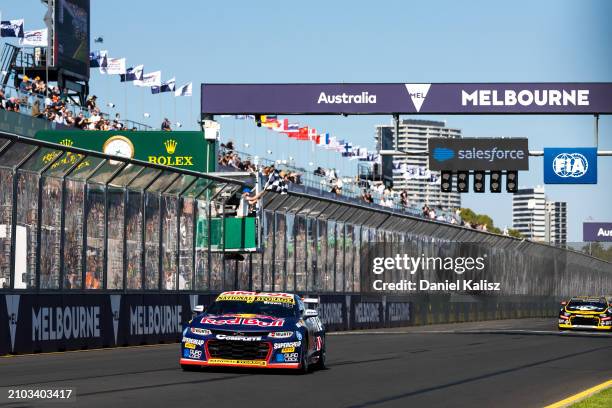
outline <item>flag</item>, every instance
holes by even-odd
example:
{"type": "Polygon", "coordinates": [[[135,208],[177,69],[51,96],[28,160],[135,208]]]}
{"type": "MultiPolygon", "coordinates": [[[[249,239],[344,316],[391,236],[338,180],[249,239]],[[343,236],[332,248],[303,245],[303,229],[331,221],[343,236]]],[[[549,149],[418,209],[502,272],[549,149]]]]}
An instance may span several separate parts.
{"type": "Polygon", "coordinates": [[[18,19],[14,20],[0,21],[0,37],[13,37],[24,38],[24,19],[18,19]]]}
{"type": "Polygon", "coordinates": [[[134,86],[143,87],[161,86],[161,71],[154,71],[154,72],[143,74],[143,80],[134,80],[133,82],[134,86]]]}
{"type": "Polygon", "coordinates": [[[353,149],[353,154],[350,158],[349,160],[361,159],[366,156],[367,156],[367,150],[366,148],[362,148],[359,146],[355,146],[353,149]]]}
{"type": "Polygon", "coordinates": [[[324,146],[330,143],[330,134],[328,133],[324,133],[322,134],[321,134],[319,139],[318,140],[317,144],[320,146],[324,146]]]}
{"type": "Polygon", "coordinates": [[[309,136],[308,140],[315,141],[318,134],[317,133],[316,129],[312,128],[310,128],[308,136],[309,136]]]}
{"type": "Polygon", "coordinates": [[[28,46],[33,47],[46,47],[48,44],[48,30],[46,27],[45,29],[33,30],[29,31],[25,31],[24,37],[19,40],[20,45],[26,47],[28,46]]]}
{"type": "Polygon", "coordinates": [[[345,157],[351,157],[353,154],[353,147],[352,143],[346,141],[342,147],[343,148],[342,152],[342,156],[345,157]]]}
{"type": "Polygon", "coordinates": [[[297,136],[299,132],[299,124],[295,123],[289,123],[284,131],[281,131],[291,138],[297,137],[297,136]]]}
{"type": "Polygon", "coordinates": [[[272,129],[276,128],[280,125],[276,115],[262,115],[261,118],[261,124],[265,127],[272,129]]]}
{"type": "Polygon", "coordinates": [[[280,132],[286,132],[288,129],[289,124],[288,123],[288,119],[283,119],[279,121],[278,120],[278,124],[276,127],[272,128],[273,131],[280,132]]]}
{"type": "Polygon", "coordinates": [[[109,51],[103,50],[101,51],[94,51],[90,52],[89,56],[90,68],[97,68],[101,67],[101,65],[102,61],[106,59],[108,52],[109,51]]]}
{"type": "Polygon", "coordinates": [[[163,92],[174,92],[175,90],[176,81],[174,77],[169,80],[161,84],[161,88],[160,91],[163,92]]]}
{"type": "Polygon", "coordinates": [[[120,75],[121,82],[133,81],[137,80],[142,81],[143,79],[144,69],[144,65],[139,65],[137,66],[126,69],[126,73],[120,75]]]}
{"type": "Polygon", "coordinates": [[[160,86],[152,86],[151,89],[152,94],[156,94],[166,92],[174,92],[175,90],[175,78],[173,78],[163,83],[162,82],[160,86]]]}
{"type": "Polygon", "coordinates": [[[309,138],[309,128],[307,127],[300,127],[296,138],[299,140],[308,140],[309,138]]]}
{"type": "Polygon", "coordinates": [[[126,58],[107,58],[105,55],[106,61],[106,66],[103,59],[100,68],[100,74],[117,75],[126,74],[126,58]]]}
{"type": "Polygon", "coordinates": [[[181,87],[175,91],[175,96],[192,96],[192,82],[189,83],[181,87]]]}

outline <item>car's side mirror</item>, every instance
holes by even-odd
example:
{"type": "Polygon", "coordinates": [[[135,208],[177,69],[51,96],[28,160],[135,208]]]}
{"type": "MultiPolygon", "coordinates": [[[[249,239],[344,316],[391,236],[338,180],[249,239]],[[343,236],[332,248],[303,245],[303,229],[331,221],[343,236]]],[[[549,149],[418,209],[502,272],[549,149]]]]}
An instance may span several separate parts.
{"type": "Polygon", "coordinates": [[[318,317],[318,311],[314,309],[306,309],[304,312],[304,318],[318,317]]]}
{"type": "Polygon", "coordinates": [[[193,307],[192,311],[196,313],[200,313],[204,312],[204,305],[197,305],[193,307]]]}

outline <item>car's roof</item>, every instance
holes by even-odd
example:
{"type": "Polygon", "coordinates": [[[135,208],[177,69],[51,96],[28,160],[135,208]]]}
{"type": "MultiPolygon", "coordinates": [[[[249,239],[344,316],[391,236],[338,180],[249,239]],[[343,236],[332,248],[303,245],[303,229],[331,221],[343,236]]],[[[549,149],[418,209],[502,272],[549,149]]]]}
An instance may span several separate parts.
{"type": "Polygon", "coordinates": [[[570,299],[570,301],[579,301],[598,302],[606,302],[606,298],[602,296],[601,297],[597,296],[575,296],[570,299]]]}

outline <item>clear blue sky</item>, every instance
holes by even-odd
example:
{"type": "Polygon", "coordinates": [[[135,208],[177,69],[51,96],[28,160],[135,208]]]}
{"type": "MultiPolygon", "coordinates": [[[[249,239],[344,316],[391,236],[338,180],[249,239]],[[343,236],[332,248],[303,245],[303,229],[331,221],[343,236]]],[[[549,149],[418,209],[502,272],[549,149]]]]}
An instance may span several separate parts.
{"type": "MultiPolygon", "coordinates": [[[[176,75],[178,84],[194,81],[194,98],[174,98],[168,95],[153,96],[137,88],[121,85],[116,77],[105,77],[92,70],[92,90],[103,101],[113,101],[122,115],[128,100],[128,117],[143,120],[143,112],[151,113],[150,124],[160,126],[160,113],[191,128],[198,115],[200,82],[482,82],[593,81],[612,82],[612,23],[612,2],[607,0],[485,1],[388,1],[368,2],[311,0],[307,2],[251,1],[214,2],[190,0],[171,2],[93,0],[92,5],[92,36],[104,36],[104,48],[114,57],[126,57],[129,65],[145,64],[145,71],[162,70],[164,80],[176,75]]],[[[460,128],[466,137],[491,136],[529,137],[531,150],[556,146],[590,146],[593,142],[593,118],[586,116],[426,116],[430,119],[446,120],[449,126],[460,128]]],[[[612,157],[599,160],[599,184],[595,186],[546,186],[549,199],[568,201],[569,240],[581,240],[581,223],[589,217],[602,221],[612,221],[612,157]]],[[[223,120],[222,135],[264,155],[269,149],[277,159],[293,157],[303,166],[311,161],[330,166],[331,154],[314,153],[298,142],[292,144],[250,124],[223,120]]],[[[391,121],[385,117],[310,117],[298,119],[303,123],[373,149],[374,125],[391,121]]],[[[511,225],[511,195],[469,194],[463,197],[463,205],[492,216],[498,226],[511,225]]],[[[41,28],[44,9],[39,0],[4,1],[0,3],[3,19],[26,18],[26,29],[41,28]]],[[[519,173],[520,186],[543,184],[542,159],[531,158],[530,171],[519,173]]],[[[605,116],[600,120],[600,149],[612,150],[612,118],[605,116]]],[[[334,163],[338,169],[347,171],[356,163],[344,160],[334,163]]]]}

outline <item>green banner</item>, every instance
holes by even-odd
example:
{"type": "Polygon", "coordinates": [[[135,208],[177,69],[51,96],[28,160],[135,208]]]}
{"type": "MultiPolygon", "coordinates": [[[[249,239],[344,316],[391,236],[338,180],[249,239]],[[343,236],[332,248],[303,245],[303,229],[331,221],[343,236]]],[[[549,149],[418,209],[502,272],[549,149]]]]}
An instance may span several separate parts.
{"type": "Polygon", "coordinates": [[[61,131],[54,131],[44,130],[36,133],[35,138],[51,142],[100,152],[113,155],[131,158],[157,164],[181,168],[201,172],[214,171],[214,167],[210,168],[210,163],[215,163],[214,151],[204,138],[204,133],[196,131],[175,131],[171,132],[159,131],[79,131],[75,130],[61,131]]]}

